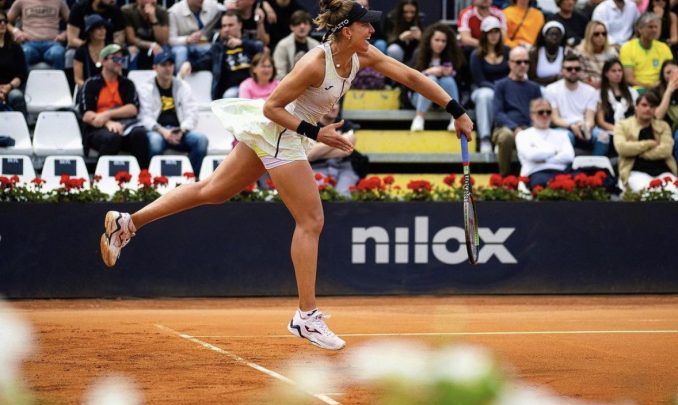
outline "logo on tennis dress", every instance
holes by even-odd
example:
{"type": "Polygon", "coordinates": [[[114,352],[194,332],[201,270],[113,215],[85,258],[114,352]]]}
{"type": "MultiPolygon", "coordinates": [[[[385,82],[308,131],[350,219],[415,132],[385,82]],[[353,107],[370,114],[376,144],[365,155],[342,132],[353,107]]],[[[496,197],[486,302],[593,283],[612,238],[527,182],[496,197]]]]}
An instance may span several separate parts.
{"type": "Polygon", "coordinates": [[[324,89],[327,91],[334,87],[335,86],[331,85],[327,87],[324,89]]]}
{"type": "MultiPolygon", "coordinates": [[[[414,264],[429,264],[429,250],[433,253],[434,258],[445,264],[459,264],[467,261],[468,257],[465,245],[465,236],[463,227],[450,226],[441,229],[434,234],[432,240],[429,237],[429,218],[425,216],[416,216],[414,223],[414,264]],[[450,240],[459,242],[458,248],[452,252],[448,249],[447,245],[450,240]]],[[[369,228],[361,227],[352,227],[352,264],[366,264],[367,241],[371,239],[374,243],[374,264],[391,264],[391,241],[388,230],[384,227],[374,226],[369,228]]],[[[480,227],[478,231],[480,239],[483,243],[479,251],[478,263],[486,263],[494,256],[500,262],[506,264],[516,264],[517,260],[504,245],[516,228],[502,227],[494,231],[489,228],[480,227]]],[[[395,238],[393,259],[395,264],[406,264],[411,262],[410,255],[410,227],[396,227],[394,234],[395,238]]]]}

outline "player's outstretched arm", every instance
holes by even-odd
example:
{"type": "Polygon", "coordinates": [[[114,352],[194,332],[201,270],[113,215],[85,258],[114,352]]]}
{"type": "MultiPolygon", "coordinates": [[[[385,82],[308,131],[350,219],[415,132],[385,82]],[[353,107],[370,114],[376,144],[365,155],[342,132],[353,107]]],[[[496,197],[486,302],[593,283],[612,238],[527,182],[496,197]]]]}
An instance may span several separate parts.
{"type": "Polygon", "coordinates": [[[398,82],[429,99],[433,102],[444,108],[455,117],[455,127],[458,138],[462,132],[466,134],[470,141],[473,128],[473,123],[470,118],[456,100],[451,102],[452,98],[439,86],[420,72],[405,65],[392,58],[385,55],[373,46],[370,46],[368,51],[359,55],[361,67],[370,67],[393,80],[398,82]]]}

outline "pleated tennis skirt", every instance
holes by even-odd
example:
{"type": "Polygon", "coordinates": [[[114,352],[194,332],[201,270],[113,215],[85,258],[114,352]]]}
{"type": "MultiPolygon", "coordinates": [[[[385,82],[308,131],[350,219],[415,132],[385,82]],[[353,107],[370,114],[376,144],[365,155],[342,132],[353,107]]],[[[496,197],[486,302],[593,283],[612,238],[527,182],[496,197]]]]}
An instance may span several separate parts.
{"type": "Polygon", "coordinates": [[[239,141],[244,143],[256,152],[259,157],[269,156],[284,160],[307,160],[307,153],[313,147],[314,141],[287,129],[273,122],[264,116],[263,112],[264,100],[255,100],[236,98],[227,98],[214,101],[210,104],[212,110],[226,130],[232,134],[239,141]]]}

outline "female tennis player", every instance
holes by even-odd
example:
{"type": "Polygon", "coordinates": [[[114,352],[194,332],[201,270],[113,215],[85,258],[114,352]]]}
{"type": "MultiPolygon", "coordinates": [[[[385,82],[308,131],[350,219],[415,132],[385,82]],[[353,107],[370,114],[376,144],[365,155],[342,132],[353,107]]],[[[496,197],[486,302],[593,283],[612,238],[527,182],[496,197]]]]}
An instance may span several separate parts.
{"type": "Polygon", "coordinates": [[[110,211],[105,216],[105,232],[99,241],[103,260],[110,268],[118,260],[121,250],[142,227],[153,221],[203,204],[221,204],[254,182],[267,170],[275,184],[280,196],[296,223],[291,246],[291,253],[299,295],[299,306],[288,326],[289,332],[325,349],[340,350],[346,343],[334,334],[325,323],[323,314],[316,306],[315,284],[319,238],[324,222],[322,206],[313,172],[305,154],[316,141],[350,153],[352,144],[337,132],[343,122],[319,128],[316,123],[346,92],[360,67],[370,67],[390,78],[401,83],[446,109],[455,119],[455,129],[458,137],[462,132],[470,136],[473,125],[465,110],[440,87],[420,73],[381,53],[368,42],[374,30],[371,23],[380,22],[381,12],[368,10],[351,0],[320,0],[320,15],[315,20],[320,30],[326,30],[325,42],[308,52],[284,79],[266,102],[259,100],[223,99],[214,102],[212,108],[223,124],[240,141],[211,176],[198,182],[178,187],[133,214],[110,211]]]}

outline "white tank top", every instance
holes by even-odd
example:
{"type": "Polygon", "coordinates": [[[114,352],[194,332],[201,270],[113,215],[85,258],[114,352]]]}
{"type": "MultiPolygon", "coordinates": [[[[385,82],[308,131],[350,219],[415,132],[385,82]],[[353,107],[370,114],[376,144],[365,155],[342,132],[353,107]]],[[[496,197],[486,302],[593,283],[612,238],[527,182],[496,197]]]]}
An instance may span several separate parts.
{"type": "Polygon", "coordinates": [[[541,47],[538,51],[538,59],[536,72],[536,76],[540,78],[559,75],[561,71],[562,64],[564,56],[564,49],[561,47],[559,47],[557,56],[554,62],[549,62],[546,56],[545,48],[541,47]]]}
{"type": "Polygon", "coordinates": [[[359,59],[357,54],[353,54],[351,71],[348,77],[344,78],[337,73],[333,59],[331,48],[329,43],[324,43],[317,46],[325,51],[325,72],[324,79],[320,87],[309,87],[293,102],[287,107],[288,111],[297,117],[310,123],[315,125],[321,117],[328,113],[331,109],[350,88],[352,82],[359,68],[359,59]]]}

